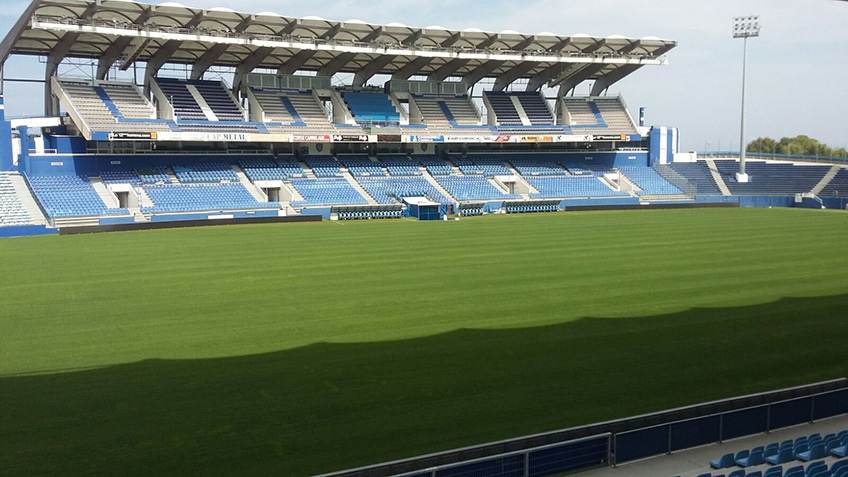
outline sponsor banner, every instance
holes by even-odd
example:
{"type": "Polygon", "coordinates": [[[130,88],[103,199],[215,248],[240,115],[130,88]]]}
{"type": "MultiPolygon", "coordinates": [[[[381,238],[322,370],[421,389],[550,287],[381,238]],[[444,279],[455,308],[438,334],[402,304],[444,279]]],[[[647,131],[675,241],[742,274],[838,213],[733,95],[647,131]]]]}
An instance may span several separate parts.
{"type": "Polygon", "coordinates": [[[452,143],[486,143],[495,141],[496,137],[492,136],[456,136],[450,135],[445,137],[445,142],[452,143]]]}
{"type": "Polygon", "coordinates": [[[593,141],[629,141],[629,136],[625,134],[621,134],[619,135],[593,135],[592,138],[593,141]]]}
{"type": "Polygon", "coordinates": [[[558,135],[553,137],[554,141],[559,143],[566,142],[576,143],[585,142],[592,142],[592,135],[586,135],[558,135]]]}
{"type": "Polygon", "coordinates": [[[442,143],[446,142],[445,140],[445,136],[411,136],[405,136],[405,142],[412,143],[442,143]]]}
{"type": "Polygon", "coordinates": [[[553,136],[546,136],[536,135],[534,136],[520,136],[518,142],[525,143],[553,143],[553,136]]]}
{"type": "Polygon", "coordinates": [[[402,135],[377,135],[377,143],[402,143],[402,135]]]}
{"type": "Polygon", "coordinates": [[[292,142],[292,136],[288,134],[268,134],[246,133],[227,133],[223,132],[217,133],[193,132],[157,132],[152,140],[167,141],[211,142],[292,142]]]}
{"type": "Polygon", "coordinates": [[[108,134],[108,141],[157,141],[157,132],[127,132],[113,131],[108,134]]]}
{"type": "Polygon", "coordinates": [[[331,135],[293,135],[293,142],[306,143],[328,143],[332,141],[331,135]]]}
{"type": "Polygon", "coordinates": [[[350,143],[354,142],[361,143],[365,143],[370,142],[369,135],[361,134],[363,135],[345,135],[337,134],[332,136],[332,142],[339,143],[350,143]]]}

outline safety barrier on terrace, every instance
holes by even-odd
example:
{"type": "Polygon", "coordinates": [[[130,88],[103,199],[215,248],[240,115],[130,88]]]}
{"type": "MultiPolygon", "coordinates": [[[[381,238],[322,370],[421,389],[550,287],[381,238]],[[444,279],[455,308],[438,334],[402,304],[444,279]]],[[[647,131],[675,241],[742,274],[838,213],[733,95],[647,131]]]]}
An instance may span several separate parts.
{"type": "Polygon", "coordinates": [[[707,403],[640,416],[535,435],[329,474],[321,477],[376,477],[391,476],[414,477],[462,477],[474,475],[497,477],[541,477],[603,466],[613,466],[642,459],[824,419],[848,413],[848,378],[707,403]]]}

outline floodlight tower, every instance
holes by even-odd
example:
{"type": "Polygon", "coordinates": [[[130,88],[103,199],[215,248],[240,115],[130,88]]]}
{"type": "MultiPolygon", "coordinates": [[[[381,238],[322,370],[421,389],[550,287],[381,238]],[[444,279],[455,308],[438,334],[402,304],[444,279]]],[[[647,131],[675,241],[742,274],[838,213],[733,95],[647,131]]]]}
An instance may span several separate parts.
{"type": "Polygon", "coordinates": [[[760,36],[760,27],[759,16],[734,17],[733,36],[734,39],[744,39],[743,54],[742,77],[741,114],[740,141],[740,168],[737,174],[737,182],[743,183],[747,183],[750,179],[747,173],[746,166],[745,120],[746,77],[747,65],[747,44],[749,38],[755,38],[760,36]]]}

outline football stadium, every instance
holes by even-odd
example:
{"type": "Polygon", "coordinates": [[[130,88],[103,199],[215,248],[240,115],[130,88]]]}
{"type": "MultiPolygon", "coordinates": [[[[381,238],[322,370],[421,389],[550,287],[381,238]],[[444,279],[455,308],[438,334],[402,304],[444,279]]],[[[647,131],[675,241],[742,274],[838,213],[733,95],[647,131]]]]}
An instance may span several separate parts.
{"type": "MultiPolygon", "coordinates": [[[[614,86],[630,76],[662,71],[682,44],[658,37],[593,36],[382,24],[128,0],[31,0],[0,42],[0,400],[0,475],[262,475],[348,477],[616,477],[847,477],[848,473],[848,159],[834,155],[683,151],[678,127],[649,124],[645,108],[631,108],[614,86]],[[43,113],[12,118],[2,101],[43,105],[43,113]],[[10,94],[8,85],[30,81],[43,86],[44,98],[10,94]],[[44,75],[22,80],[10,61],[36,60],[44,75]]],[[[743,18],[734,34],[745,40],[760,33],[756,18],[743,18]]]]}

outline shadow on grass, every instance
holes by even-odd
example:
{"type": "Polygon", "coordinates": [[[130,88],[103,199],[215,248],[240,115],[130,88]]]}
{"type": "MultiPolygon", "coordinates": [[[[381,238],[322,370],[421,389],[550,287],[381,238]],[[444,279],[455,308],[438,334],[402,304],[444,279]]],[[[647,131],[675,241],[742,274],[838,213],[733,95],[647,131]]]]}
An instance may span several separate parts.
{"type": "Polygon", "coordinates": [[[21,475],[50,474],[197,474],[302,475],[334,470],[666,408],[848,375],[848,318],[848,295],[797,299],[739,308],[695,309],[669,315],[624,319],[586,319],[554,326],[501,330],[461,330],[441,335],[401,341],[354,344],[321,344],[268,354],[218,359],[175,361],[154,360],[93,370],[47,375],[0,378],[0,474],[21,475]]]}

